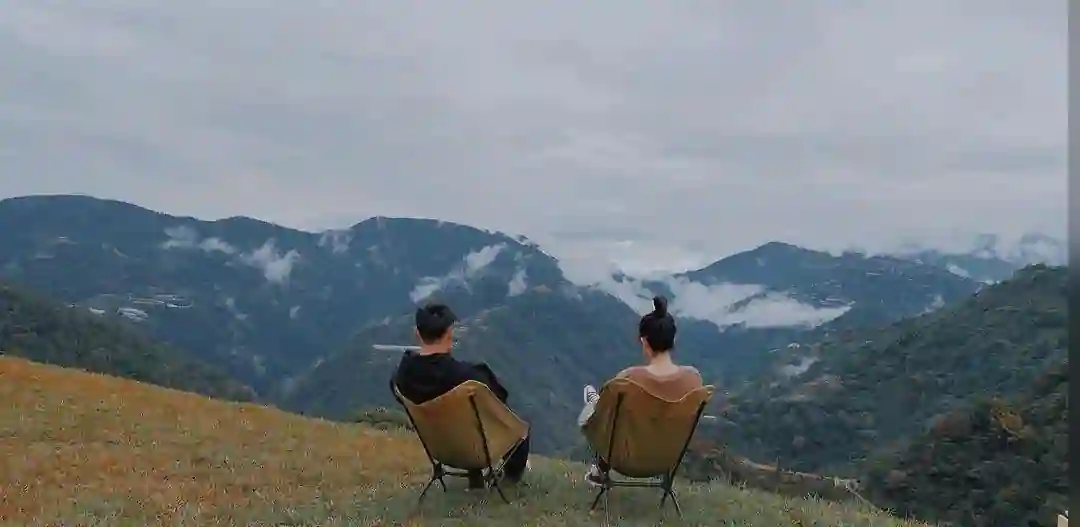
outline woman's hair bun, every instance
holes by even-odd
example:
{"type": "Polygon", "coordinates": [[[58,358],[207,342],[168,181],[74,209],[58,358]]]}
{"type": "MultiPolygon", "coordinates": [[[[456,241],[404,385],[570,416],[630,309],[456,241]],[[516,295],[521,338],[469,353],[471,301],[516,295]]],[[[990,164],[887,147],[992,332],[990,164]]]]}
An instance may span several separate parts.
{"type": "Polygon", "coordinates": [[[658,295],[653,298],[654,312],[655,316],[659,317],[663,317],[667,315],[667,299],[663,296],[658,295]]]}

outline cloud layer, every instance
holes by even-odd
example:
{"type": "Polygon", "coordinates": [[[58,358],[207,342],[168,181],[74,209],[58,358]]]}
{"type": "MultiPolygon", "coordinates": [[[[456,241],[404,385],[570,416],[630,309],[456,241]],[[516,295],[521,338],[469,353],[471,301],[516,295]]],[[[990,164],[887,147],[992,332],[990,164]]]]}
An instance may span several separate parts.
{"type": "Polygon", "coordinates": [[[694,3],[546,2],[529,4],[481,0],[458,2],[233,2],[228,9],[207,1],[101,0],[89,4],[7,0],[0,18],[0,54],[6,57],[0,103],[0,195],[82,192],[133,201],[159,210],[210,218],[243,214],[306,228],[341,227],[373,215],[434,217],[529,235],[568,262],[591,264],[613,258],[632,270],[692,266],[775,238],[816,247],[879,246],[910,238],[947,240],[957,232],[991,232],[1014,236],[1031,229],[1061,236],[1066,222],[1066,2],[1060,1],[950,0],[852,3],[751,0],[694,3]]]}
{"type": "Polygon", "coordinates": [[[410,299],[414,302],[420,302],[438,291],[453,285],[469,286],[469,280],[477,276],[487,268],[506,247],[506,244],[496,244],[479,249],[465,255],[459,265],[443,276],[423,277],[410,294],[410,299]]]}
{"type": "Polygon", "coordinates": [[[231,244],[217,237],[202,238],[195,229],[188,226],[177,226],[164,229],[167,239],[159,245],[165,249],[195,249],[207,252],[216,252],[231,256],[236,254],[239,261],[262,272],[265,278],[270,282],[283,285],[287,283],[290,275],[296,264],[302,260],[297,250],[291,249],[283,253],[277,248],[275,240],[269,238],[259,247],[244,253],[231,244]]]}
{"type": "Polygon", "coordinates": [[[818,307],[801,302],[780,291],[768,291],[762,285],[726,283],[705,284],[687,279],[668,275],[654,277],[649,281],[627,277],[616,279],[609,278],[596,281],[590,286],[614,296],[641,314],[651,311],[653,294],[649,285],[661,285],[669,291],[674,298],[670,307],[672,314],[676,316],[710,322],[722,329],[735,325],[742,325],[748,328],[799,327],[809,328],[816,327],[839,317],[851,309],[851,305],[828,307],[818,307]]]}

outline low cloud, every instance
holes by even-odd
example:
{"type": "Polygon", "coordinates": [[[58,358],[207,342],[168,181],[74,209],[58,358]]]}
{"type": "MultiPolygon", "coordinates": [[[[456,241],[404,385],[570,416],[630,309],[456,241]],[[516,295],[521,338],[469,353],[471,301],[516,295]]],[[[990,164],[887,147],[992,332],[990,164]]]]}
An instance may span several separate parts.
{"type": "Polygon", "coordinates": [[[787,377],[793,377],[801,375],[809,370],[812,365],[816,363],[819,359],[815,357],[800,357],[797,363],[793,364],[786,364],[780,368],[780,373],[787,377]]]}
{"type": "Polygon", "coordinates": [[[166,249],[198,249],[208,252],[218,252],[230,255],[238,253],[236,248],[230,244],[219,238],[215,237],[200,239],[200,235],[194,228],[187,226],[177,226],[164,229],[168,239],[160,245],[166,249]]]}
{"type": "Polygon", "coordinates": [[[595,283],[590,286],[614,296],[642,314],[651,310],[653,293],[648,286],[663,286],[671,291],[671,311],[674,316],[711,322],[722,330],[735,324],[751,328],[794,327],[815,327],[839,317],[851,309],[851,305],[822,308],[799,302],[783,292],[769,291],[762,285],[726,283],[708,285],[681,277],[665,276],[647,280],[625,277],[618,279],[613,278],[595,283]]]}
{"type": "Polygon", "coordinates": [[[320,237],[317,243],[319,247],[326,248],[330,248],[333,254],[341,254],[347,252],[352,238],[352,233],[347,230],[328,230],[321,233],[320,237]]]}
{"type": "Polygon", "coordinates": [[[739,309],[728,314],[718,326],[741,324],[753,328],[790,327],[800,327],[813,328],[840,317],[851,309],[851,305],[824,308],[820,308],[797,301],[782,293],[770,293],[761,298],[755,298],[739,309]]]}
{"type": "Polygon", "coordinates": [[[413,302],[418,302],[428,297],[437,291],[453,284],[460,284],[467,285],[467,281],[479,274],[506,248],[505,242],[495,245],[487,246],[466,255],[460,264],[445,275],[440,277],[423,277],[410,293],[410,297],[413,302]]]}
{"type": "Polygon", "coordinates": [[[300,254],[295,250],[289,250],[283,254],[278,250],[274,239],[268,239],[264,244],[254,251],[241,255],[241,261],[262,271],[268,281],[279,284],[283,284],[287,282],[294,267],[301,258],[300,254]]]}
{"type": "Polygon", "coordinates": [[[242,321],[246,320],[249,315],[241,311],[236,304],[235,298],[231,297],[225,297],[224,300],[224,304],[226,308],[230,311],[237,320],[242,321]]]}
{"type": "Polygon", "coordinates": [[[168,239],[160,245],[165,249],[178,248],[195,248],[198,241],[199,235],[195,229],[187,226],[179,226],[163,229],[168,239]]]}
{"type": "Polygon", "coordinates": [[[524,268],[519,268],[510,281],[508,285],[508,296],[516,296],[525,292],[527,288],[527,274],[524,268]]]}
{"type": "MultiPolygon", "coordinates": [[[[923,250],[934,250],[944,254],[955,255],[969,255],[985,259],[997,259],[1023,266],[1036,263],[1044,263],[1050,265],[1066,265],[1068,258],[1068,243],[1064,237],[1031,232],[1008,234],[992,234],[955,231],[948,231],[924,235],[917,240],[910,239],[898,242],[880,241],[877,246],[848,247],[849,249],[869,255],[895,255],[907,257],[914,255],[923,250]]],[[[958,268],[949,271],[962,276],[965,270],[958,268]]]]}
{"type": "Polygon", "coordinates": [[[948,264],[946,268],[948,271],[958,276],[965,278],[971,278],[971,274],[964,269],[954,264],[948,264]]]}
{"type": "Polygon", "coordinates": [[[477,251],[467,254],[464,259],[465,264],[464,269],[465,276],[471,276],[482,270],[493,262],[500,252],[506,248],[506,244],[503,243],[485,247],[477,251]]]}
{"type": "Polygon", "coordinates": [[[922,312],[924,314],[932,312],[940,309],[945,306],[945,302],[943,297],[939,294],[934,296],[934,298],[922,312]]]}
{"type": "Polygon", "coordinates": [[[215,252],[231,255],[238,255],[238,259],[241,263],[255,268],[262,272],[268,281],[279,284],[283,284],[287,282],[294,267],[301,259],[301,255],[295,249],[282,253],[277,249],[275,239],[269,239],[259,248],[241,254],[236,247],[221,239],[216,237],[201,239],[199,233],[192,227],[182,225],[164,229],[168,239],[160,245],[165,249],[177,249],[200,250],[210,253],[215,252]]]}

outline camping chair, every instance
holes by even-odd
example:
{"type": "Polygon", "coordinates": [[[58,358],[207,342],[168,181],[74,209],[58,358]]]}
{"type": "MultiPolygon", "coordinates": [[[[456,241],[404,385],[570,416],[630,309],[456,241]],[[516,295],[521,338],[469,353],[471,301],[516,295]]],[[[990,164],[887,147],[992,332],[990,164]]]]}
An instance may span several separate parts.
{"type": "Polygon", "coordinates": [[[436,482],[446,491],[445,476],[468,477],[468,470],[482,470],[484,483],[489,492],[493,487],[505,502],[509,502],[499,486],[506,456],[520,445],[528,435],[529,426],[503,404],[485,384],[470,379],[448,392],[422,404],[415,404],[402,396],[395,384],[393,388],[394,396],[403,407],[419,438],[432,465],[432,475],[420,495],[418,505],[422,502],[431,486],[436,482]]]}
{"type": "Polygon", "coordinates": [[[680,465],[703,412],[714,391],[714,386],[706,386],[696,389],[677,401],[665,400],[650,393],[637,383],[625,378],[614,378],[603,386],[593,415],[585,426],[584,433],[595,454],[608,464],[608,469],[628,478],[641,479],[649,477],[650,481],[615,480],[608,474],[604,474],[605,483],[594,499],[591,510],[595,510],[603,496],[606,510],[608,493],[615,487],[645,487],[662,489],[661,509],[669,496],[680,518],[682,513],[673,488],[674,476],[680,465]]]}

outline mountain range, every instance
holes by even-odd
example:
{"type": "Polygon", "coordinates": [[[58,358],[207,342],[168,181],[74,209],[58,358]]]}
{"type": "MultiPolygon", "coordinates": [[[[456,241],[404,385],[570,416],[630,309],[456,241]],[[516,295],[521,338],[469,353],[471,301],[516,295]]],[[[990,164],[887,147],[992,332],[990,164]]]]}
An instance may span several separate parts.
{"type": "Polygon", "coordinates": [[[489,362],[512,389],[512,402],[535,424],[539,451],[571,449],[578,439],[571,425],[582,383],[598,383],[641,356],[634,335],[635,322],[653,294],[666,294],[680,322],[680,359],[698,365],[709,381],[730,387],[774,370],[775,351],[928,312],[960,301],[985,285],[949,270],[947,263],[909,257],[847,253],[838,256],[775,241],[720,260],[699,270],[641,279],[620,275],[600,284],[576,284],[567,279],[557,259],[523,237],[434,220],[374,217],[346,229],[310,233],[240,216],[212,221],[172,216],[126,203],[83,196],[27,196],[0,201],[0,278],[107,319],[115,319],[218,369],[255,391],[259,399],[297,411],[341,419],[362,408],[390,404],[385,382],[395,355],[372,349],[373,344],[412,344],[411,313],[417,303],[436,298],[448,302],[464,321],[460,355],[489,362]]]}

